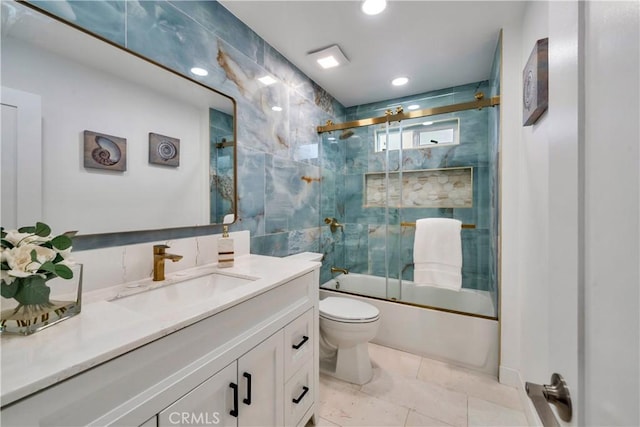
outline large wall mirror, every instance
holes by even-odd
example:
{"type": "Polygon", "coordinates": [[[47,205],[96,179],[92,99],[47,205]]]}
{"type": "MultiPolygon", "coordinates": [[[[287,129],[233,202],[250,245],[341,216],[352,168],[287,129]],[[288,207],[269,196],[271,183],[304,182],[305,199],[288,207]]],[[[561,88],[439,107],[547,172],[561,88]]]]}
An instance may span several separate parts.
{"type": "Polygon", "coordinates": [[[57,232],[76,230],[81,235],[200,226],[221,223],[226,214],[237,214],[236,191],[235,100],[196,81],[185,77],[19,3],[2,1],[2,191],[1,196],[2,226],[9,228],[45,221],[57,232]]]}

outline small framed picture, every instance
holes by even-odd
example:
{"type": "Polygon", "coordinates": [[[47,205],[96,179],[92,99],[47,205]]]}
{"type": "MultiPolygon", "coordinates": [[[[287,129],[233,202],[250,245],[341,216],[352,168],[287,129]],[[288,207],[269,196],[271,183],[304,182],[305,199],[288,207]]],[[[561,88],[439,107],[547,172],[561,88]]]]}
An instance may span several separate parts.
{"type": "Polygon", "coordinates": [[[117,171],[126,171],[126,138],[109,135],[87,130],[84,130],[84,167],[117,171]]]}
{"type": "Polygon", "coordinates": [[[523,126],[528,126],[533,125],[548,108],[548,37],[537,41],[525,67],[523,73],[523,126]]]}
{"type": "Polygon", "coordinates": [[[180,155],[180,139],[175,138],[154,133],[149,133],[149,163],[154,164],[176,167],[179,167],[180,155]]]}

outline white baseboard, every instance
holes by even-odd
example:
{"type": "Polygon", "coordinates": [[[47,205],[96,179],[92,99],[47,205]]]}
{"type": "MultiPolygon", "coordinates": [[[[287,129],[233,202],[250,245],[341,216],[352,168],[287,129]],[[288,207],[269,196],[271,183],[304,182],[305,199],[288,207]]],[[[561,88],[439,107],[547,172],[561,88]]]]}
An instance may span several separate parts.
{"type": "Polygon", "coordinates": [[[501,365],[499,368],[499,382],[506,385],[520,389],[522,385],[522,381],[521,380],[519,371],[501,365]]]}
{"type": "Polygon", "coordinates": [[[523,381],[519,371],[508,367],[500,366],[499,369],[499,382],[503,384],[517,388],[522,406],[529,425],[530,426],[542,427],[542,423],[533,405],[533,403],[526,393],[524,380],[523,381]]]}

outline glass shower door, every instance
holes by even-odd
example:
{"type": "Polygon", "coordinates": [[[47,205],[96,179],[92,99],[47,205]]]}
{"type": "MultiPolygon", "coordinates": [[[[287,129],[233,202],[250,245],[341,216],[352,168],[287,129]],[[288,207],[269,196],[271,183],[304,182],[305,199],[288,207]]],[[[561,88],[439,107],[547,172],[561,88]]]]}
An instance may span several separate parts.
{"type": "Polygon", "coordinates": [[[493,140],[487,129],[491,117],[485,109],[465,111],[358,127],[322,134],[321,153],[323,171],[321,213],[326,225],[336,221],[341,227],[322,226],[322,245],[326,260],[321,273],[322,284],[339,276],[339,270],[331,272],[331,267],[348,270],[351,276],[342,278],[341,291],[428,307],[494,318],[497,312],[496,248],[497,224],[495,164],[491,159],[497,157],[497,150],[490,149],[493,140]],[[415,285],[413,248],[415,237],[415,222],[421,218],[455,218],[467,226],[461,230],[463,289],[446,293],[439,289],[415,285]],[[350,288],[345,283],[356,281],[356,275],[361,275],[357,286],[350,288]]]}
{"type": "Polygon", "coordinates": [[[400,239],[399,248],[401,259],[397,267],[397,274],[402,282],[401,301],[427,307],[492,318],[497,317],[497,215],[497,163],[497,150],[492,149],[497,143],[497,133],[492,135],[489,131],[489,124],[498,118],[487,109],[475,109],[406,120],[398,125],[407,140],[399,149],[398,174],[402,189],[399,199],[397,218],[400,239]],[[462,254],[462,283],[460,290],[451,290],[444,286],[425,286],[414,283],[414,257],[413,250],[417,220],[423,218],[449,218],[459,220],[462,224],[460,235],[462,254]]]}
{"type": "Polygon", "coordinates": [[[321,282],[324,283],[339,276],[339,271],[331,272],[331,267],[348,269],[350,282],[355,282],[355,275],[361,275],[358,285],[352,289],[342,283],[339,290],[383,299],[400,299],[397,270],[399,259],[399,226],[388,218],[398,218],[398,181],[397,173],[400,156],[397,149],[386,150],[387,137],[394,137],[387,123],[327,133],[321,135],[322,180],[321,215],[326,226],[322,227],[322,246],[326,261],[321,272],[321,282]],[[329,224],[334,221],[342,226],[332,228],[329,224]]]}

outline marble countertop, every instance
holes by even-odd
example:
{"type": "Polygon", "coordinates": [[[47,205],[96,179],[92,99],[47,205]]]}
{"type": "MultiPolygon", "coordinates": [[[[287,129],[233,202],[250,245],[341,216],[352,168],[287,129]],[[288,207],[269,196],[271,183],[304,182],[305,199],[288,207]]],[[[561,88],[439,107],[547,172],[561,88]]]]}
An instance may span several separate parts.
{"type": "Polygon", "coordinates": [[[2,335],[0,343],[1,371],[1,406],[8,404],[178,330],[244,301],[290,280],[312,271],[319,266],[319,262],[254,255],[245,255],[236,258],[234,267],[219,269],[213,264],[173,273],[163,282],[152,282],[148,279],[115,286],[83,295],[82,310],[80,314],[29,336],[2,335]],[[212,273],[217,273],[253,279],[248,283],[215,296],[194,301],[187,306],[177,307],[168,304],[161,316],[146,315],[111,301],[115,298],[123,298],[130,294],[153,288],[166,286],[212,273]]]}

